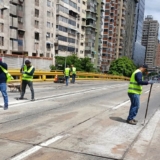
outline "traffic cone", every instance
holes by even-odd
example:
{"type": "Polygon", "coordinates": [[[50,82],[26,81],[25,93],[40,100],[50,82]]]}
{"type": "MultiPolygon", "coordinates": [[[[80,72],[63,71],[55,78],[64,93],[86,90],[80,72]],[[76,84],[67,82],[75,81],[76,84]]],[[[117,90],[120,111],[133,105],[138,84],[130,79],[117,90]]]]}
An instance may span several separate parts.
{"type": "Polygon", "coordinates": [[[55,75],[54,82],[57,82],[58,80],[58,75],[55,75]]]}

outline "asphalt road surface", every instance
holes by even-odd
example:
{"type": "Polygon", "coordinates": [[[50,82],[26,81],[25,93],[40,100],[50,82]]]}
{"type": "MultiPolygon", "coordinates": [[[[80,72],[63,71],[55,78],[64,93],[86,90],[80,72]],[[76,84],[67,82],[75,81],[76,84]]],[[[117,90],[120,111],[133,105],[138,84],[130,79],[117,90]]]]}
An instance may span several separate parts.
{"type": "MultiPolygon", "coordinates": [[[[14,98],[19,97],[19,92],[8,92],[10,103],[9,109],[5,111],[0,107],[0,160],[82,160],[99,160],[124,159],[128,154],[131,147],[145,126],[143,126],[145,112],[150,85],[143,87],[143,93],[141,96],[141,106],[137,117],[138,123],[135,127],[126,123],[130,104],[127,94],[128,82],[116,81],[79,81],[75,84],[69,84],[68,88],[64,84],[44,83],[37,83],[34,85],[36,101],[30,101],[30,91],[27,87],[27,91],[25,95],[26,100],[20,100],[18,101],[14,98]]],[[[159,108],[160,102],[160,89],[159,91],[160,84],[154,84],[152,91],[146,124],[159,108]]],[[[0,97],[0,105],[3,105],[2,97],[0,97]]]]}

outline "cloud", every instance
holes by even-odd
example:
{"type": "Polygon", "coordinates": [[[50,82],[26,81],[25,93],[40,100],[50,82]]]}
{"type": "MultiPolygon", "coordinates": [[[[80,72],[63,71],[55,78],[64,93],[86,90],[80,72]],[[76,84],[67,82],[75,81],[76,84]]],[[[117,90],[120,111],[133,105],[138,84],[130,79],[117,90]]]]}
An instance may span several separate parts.
{"type": "MultiPolygon", "coordinates": [[[[148,15],[152,15],[154,20],[158,20],[158,21],[160,25],[160,0],[146,0],[145,3],[145,17],[148,15]]],[[[159,31],[159,40],[160,38],[160,29],[159,31]]]]}

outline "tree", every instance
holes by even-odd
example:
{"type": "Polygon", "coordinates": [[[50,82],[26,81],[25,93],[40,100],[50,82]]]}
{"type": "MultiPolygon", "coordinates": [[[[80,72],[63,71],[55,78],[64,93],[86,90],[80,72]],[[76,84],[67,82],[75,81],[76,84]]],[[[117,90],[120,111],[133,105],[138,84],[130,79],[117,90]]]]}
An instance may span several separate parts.
{"type": "Polygon", "coordinates": [[[118,59],[113,61],[111,64],[110,68],[108,73],[110,74],[117,75],[121,75],[129,77],[131,77],[132,74],[135,69],[136,71],[136,67],[132,60],[127,57],[122,57],[118,59]]]}
{"type": "MultiPolygon", "coordinates": [[[[75,55],[70,55],[72,56],[63,57],[57,56],[55,60],[55,65],[56,69],[60,70],[64,70],[65,64],[65,58],[66,60],[66,65],[67,65],[71,66],[72,64],[76,67],[77,71],[83,71],[90,72],[94,71],[93,64],[92,64],[90,59],[86,57],[84,58],[79,58],[75,55]]],[[[50,69],[53,68],[54,70],[54,67],[50,67],[50,69]]]]}

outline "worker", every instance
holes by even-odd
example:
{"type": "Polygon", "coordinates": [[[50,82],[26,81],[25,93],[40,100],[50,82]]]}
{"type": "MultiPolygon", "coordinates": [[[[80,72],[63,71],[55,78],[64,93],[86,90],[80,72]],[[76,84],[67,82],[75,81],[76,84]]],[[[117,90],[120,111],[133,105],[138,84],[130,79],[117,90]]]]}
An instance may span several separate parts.
{"type": "Polygon", "coordinates": [[[73,66],[75,65],[71,65],[71,69],[72,77],[72,81],[70,81],[74,84],[75,83],[76,73],[76,67],[73,66]]]}
{"type": "Polygon", "coordinates": [[[34,101],[35,100],[34,97],[33,81],[33,77],[35,69],[31,64],[31,63],[28,59],[27,61],[26,59],[25,64],[21,69],[20,71],[22,74],[22,88],[21,95],[19,99],[22,100],[24,97],[25,92],[26,88],[27,84],[28,85],[31,91],[31,101],[34,101]]]}
{"type": "Polygon", "coordinates": [[[7,89],[7,85],[6,82],[7,84],[7,80],[6,73],[3,71],[5,70],[9,69],[8,68],[7,64],[3,62],[2,63],[2,58],[0,58],[0,90],[2,94],[4,102],[4,106],[3,109],[6,110],[8,109],[8,100],[7,89]]]}
{"type": "Polygon", "coordinates": [[[134,125],[136,125],[138,121],[134,119],[136,116],[137,115],[140,104],[140,96],[142,92],[142,85],[146,85],[151,84],[154,82],[143,81],[143,74],[146,74],[147,72],[147,68],[149,67],[145,64],[140,67],[140,68],[133,72],[133,73],[130,79],[130,83],[128,89],[128,95],[130,99],[131,103],[129,114],[127,119],[127,123],[134,125]]]}
{"type": "Polygon", "coordinates": [[[70,69],[68,64],[64,71],[65,78],[66,84],[67,87],[68,85],[68,83],[70,75],[70,69]]]}

